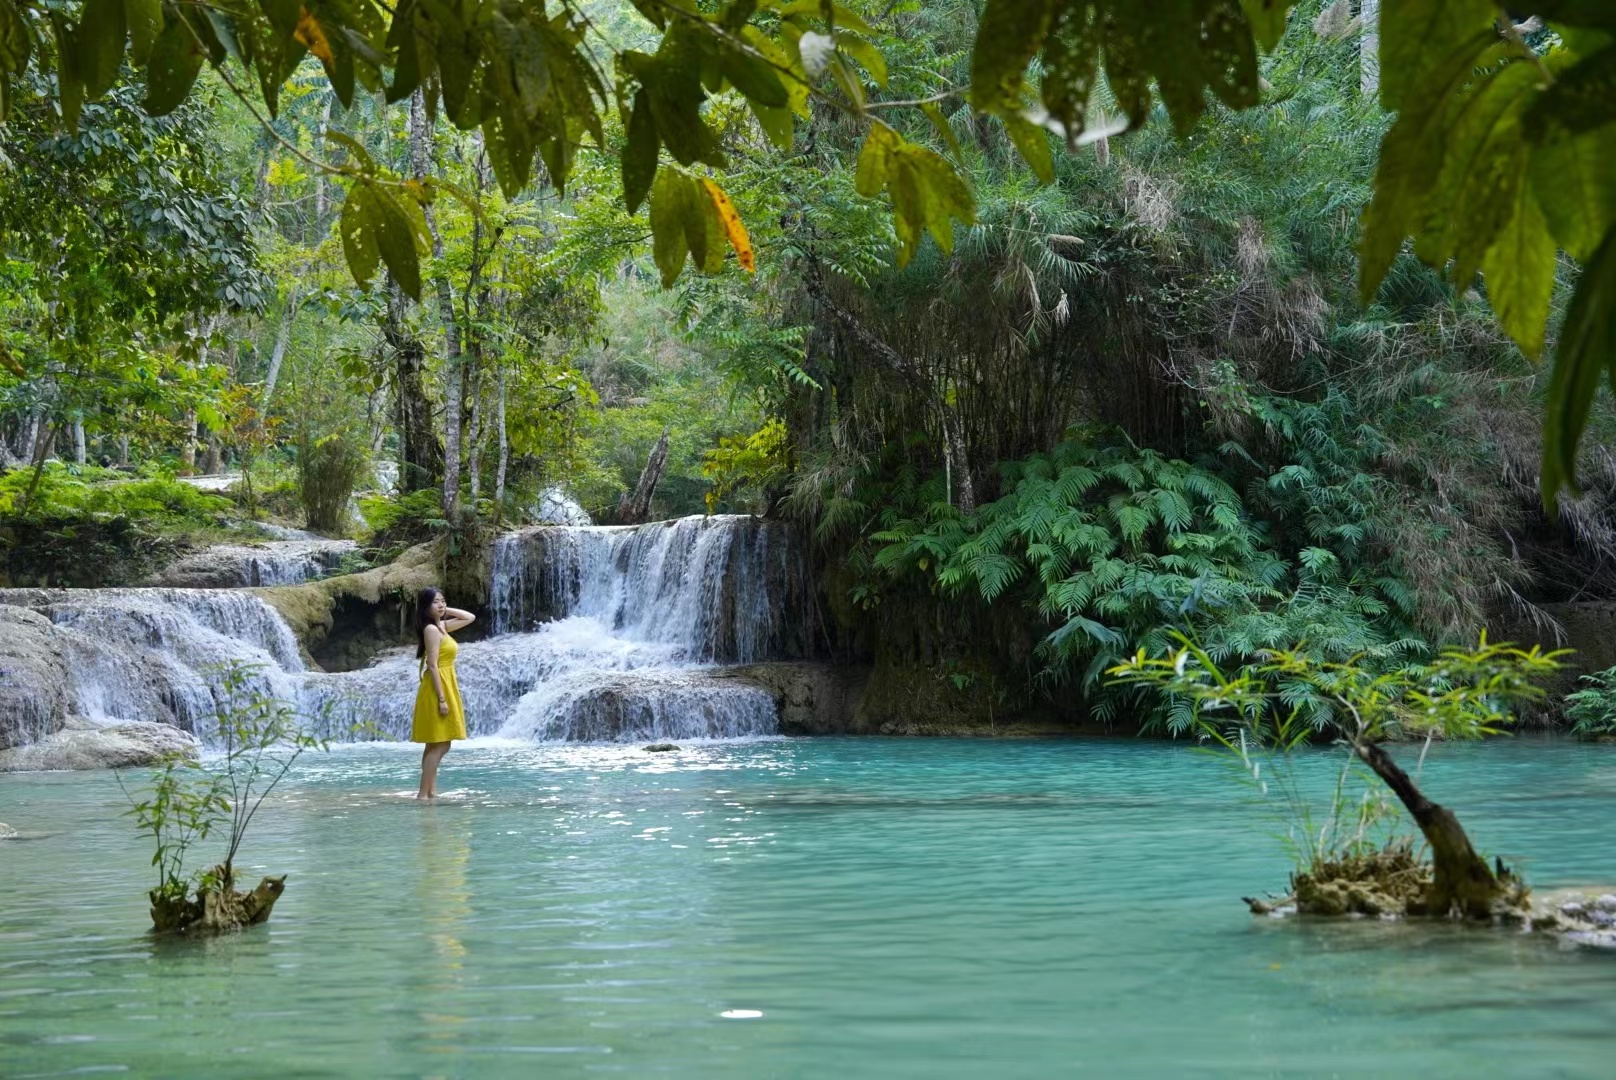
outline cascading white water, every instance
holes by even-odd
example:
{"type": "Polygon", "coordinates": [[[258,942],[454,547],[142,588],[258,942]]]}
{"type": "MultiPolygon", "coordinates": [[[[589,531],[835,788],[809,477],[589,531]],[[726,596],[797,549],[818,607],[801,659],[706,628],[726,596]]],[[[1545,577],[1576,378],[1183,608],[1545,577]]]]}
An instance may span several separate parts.
{"type": "MultiPolygon", "coordinates": [[[[750,662],[776,655],[797,629],[788,615],[800,596],[800,574],[783,531],[747,517],[714,517],[628,528],[558,527],[531,529],[501,538],[494,551],[494,636],[461,644],[457,667],[470,733],[532,740],[617,741],[738,737],[774,733],[778,717],[772,695],[743,681],[722,678],[721,663],[750,662]]],[[[420,669],[411,649],[396,650],[365,669],[339,673],[306,671],[294,636],[273,609],[253,595],[228,590],[154,589],[0,591],[0,602],[30,606],[52,619],[67,654],[78,712],[95,719],[160,719],[194,731],[213,708],[218,666],[235,661],[259,667],[256,689],[291,701],[328,738],[408,738],[420,669]]]]}
{"type": "Polygon", "coordinates": [[[339,567],[343,559],[359,549],[355,541],[325,539],[312,534],[299,536],[255,546],[241,545],[216,545],[188,556],[166,567],[150,581],[155,585],[208,588],[263,587],[296,584],[322,577],[339,567]]]}
{"type": "Polygon", "coordinates": [[[236,664],[253,670],[249,680],[254,690],[287,700],[297,693],[297,676],[304,668],[295,636],[275,611],[254,595],[222,590],[152,589],[100,589],[92,590],[0,590],[0,603],[29,607],[47,617],[56,628],[74,713],[96,721],[140,720],[164,722],[193,731],[215,712],[214,687],[224,666],[236,664]]]}
{"type": "Polygon", "coordinates": [[[494,629],[497,634],[526,629],[543,618],[587,617],[632,640],[674,645],[685,660],[749,663],[778,654],[788,634],[800,572],[782,527],[741,516],[690,517],[641,527],[550,527],[524,530],[501,537],[494,548],[494,629]]]}

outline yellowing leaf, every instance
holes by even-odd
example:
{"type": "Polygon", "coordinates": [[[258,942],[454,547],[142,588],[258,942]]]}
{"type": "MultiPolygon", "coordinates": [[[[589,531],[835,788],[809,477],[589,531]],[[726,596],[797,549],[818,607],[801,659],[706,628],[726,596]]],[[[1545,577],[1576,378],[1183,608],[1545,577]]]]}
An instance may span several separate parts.
{"type": "Polygon", "coordinates": [[[755,256],[746,229],[727,194],[711,180],[701,179],[700,184],[716,211],[726,239],[736,253],[741,266],[748,272],[755,271],[755,256]]]}
{"type": "Polygon", "coordinates": [[[330,44],[323,29],[313,15],[304,7],[300,12],[294,34],[295,39],[307,48],[310,53],[326,64],[333,64],[334,58],[330,44]]]}

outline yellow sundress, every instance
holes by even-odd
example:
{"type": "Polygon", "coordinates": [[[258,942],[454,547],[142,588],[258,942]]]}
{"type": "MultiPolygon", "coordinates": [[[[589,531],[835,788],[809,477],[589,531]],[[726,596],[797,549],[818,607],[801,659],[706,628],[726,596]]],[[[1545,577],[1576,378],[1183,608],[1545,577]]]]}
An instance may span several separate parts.
{"type": "Polygon", "coordinates": [[[432,743],[468,738],[464,710],[456,679],[454,663],[458,650],[457,643],[445,632],[440,643],[438,667],[448,711],[447,715],[441,715],[438,710],[437,697],[430,670],[423,661],[421,679],[414,707],[411,741],[423,743],[432,743]]]}

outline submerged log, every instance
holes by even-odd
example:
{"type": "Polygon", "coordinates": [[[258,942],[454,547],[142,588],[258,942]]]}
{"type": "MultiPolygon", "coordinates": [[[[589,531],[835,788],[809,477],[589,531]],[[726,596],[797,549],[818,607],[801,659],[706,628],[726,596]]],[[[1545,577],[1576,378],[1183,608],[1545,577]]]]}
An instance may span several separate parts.
{"type": "Polygon", "coordinates": [[[150,893],[153,930],[161,934],[223,933],[266,922],[285,887],[285,875],[263,878],[252,892],[236,892],[228,875],[220,873],[213,879],[218,883],[180,899],[162,895],[156,889],[150,893]]]}

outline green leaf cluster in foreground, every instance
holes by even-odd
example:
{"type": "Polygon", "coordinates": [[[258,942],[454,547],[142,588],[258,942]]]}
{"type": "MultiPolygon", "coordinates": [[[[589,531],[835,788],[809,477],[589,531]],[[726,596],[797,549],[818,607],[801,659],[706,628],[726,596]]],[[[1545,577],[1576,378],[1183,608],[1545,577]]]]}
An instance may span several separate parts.
{"type": "MultiPolygon", "coordinates": [[[[288,79],[305,56],[317,59],[341,105],[352,106],[360,87],[392,103],[418,97],[420,108],[480,134],[490,167],[508,198],[529,184],[538,159],[555,189],[565,188],[585,145],[618,158],[626,206],[633,212],[650,195],[663,279],[673,281],[687,252],[708,273],[723,265],[707,225],[655,198],[665,150],[680,169],[728,169],[732,156],[717,118],[727,94],[745,104],[769,144],[789,149],[797,121],[836,112],[867,133],[856,168],[858,192],[892,202],[900,264],[912,258],[925,233],[948,251],[956,225],[975,220],[975,199],[957,164],[897,135],[894,113],[917,110],[959,151],[939,104],[959,100],[1002,123],[1019,153],[1046,183],[1053,175],[1048,135],[1074,146],[1145,125],[1159,103],[1181,136],[1193,131],[1212,98],[1235,110],[1256,106],[1264,95],[1257,59],[1294,25],[1295,0],[989,0],[980,12],[965,83],[928,70],[894,73],[886,56],[902,50],[853,7],[821,0],[734,0],[708,8],[682,0],[633,0],[650,28],[633,49],[603,35],[579,0],[403,0],[391,6],[367,0],[158,3],[154,0],[0,0],[0,115],[31,68],[54,75],[60,118],[73,130],[84,107],[126,79],[126,58],[144,82],[146,109],[160,115],[184,102],[207,63],[242,100],[274,117],[288,79]],[[912,99],[886,97],[889,80],[930,88],[912,99]],[[615,109],[626,139],[606,121],[615,109]]],[[[1502,326],[1530,358],[1545,351],[1559,250],[1586,264],[1562,328],[1545,429],[1542,487],[1547,499],[1576,482],[1575,453],[1600,376],[1616,370],[1616,179],[1608,168],[1616,113],[1616,7],[1592,0],[1538,0],[1539,21],[1515,26],[1494,0],[1384,0],[1378,29],[1381,102],[1398,116],[1385,141],[1362,247],[1361,291],[1373,297],[1410,234],[1417,254],[1465,287],[1479,271],[1502,326]]],[[[420,218],[437,191],[359,155],[339,167],[298,151],[309,165],[347,175],[351,205],[342,216],[344,247],[356,278],[364,282],[384,263],[406,293],[419,296],[420,218]]]]}

